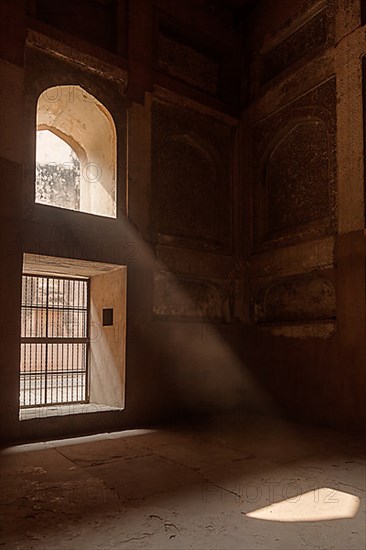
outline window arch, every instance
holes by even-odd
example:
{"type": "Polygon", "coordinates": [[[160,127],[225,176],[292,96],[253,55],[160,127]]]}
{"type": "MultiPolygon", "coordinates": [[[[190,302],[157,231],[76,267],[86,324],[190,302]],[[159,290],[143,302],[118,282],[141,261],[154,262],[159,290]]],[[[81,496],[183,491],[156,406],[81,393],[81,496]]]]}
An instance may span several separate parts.
{"type": "Polygon", "coordinates": [[[80,86],[72,85],[47,88],[38,98],[37,108],[36,185],[35,201],[40,203],[108,217],[116,218],[116,129],[111,115],[104,105],[80,86]]]}

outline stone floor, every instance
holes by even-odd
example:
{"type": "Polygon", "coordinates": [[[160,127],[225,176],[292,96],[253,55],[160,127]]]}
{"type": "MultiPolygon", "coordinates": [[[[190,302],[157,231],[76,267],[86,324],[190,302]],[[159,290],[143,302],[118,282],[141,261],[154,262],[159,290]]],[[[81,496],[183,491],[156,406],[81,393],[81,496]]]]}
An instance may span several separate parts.
{"type": "Polygon", "coordinates": [[[155,430],[137,430],[73,439],[4,448],[1,452],[1,518],[0,544],[3,548],[49,550],[136,549],[265,549],[365,549],[365,452],[360,439],[319,430],[313,430],[273,420],[226,419],[205,426],[155,430]]]}

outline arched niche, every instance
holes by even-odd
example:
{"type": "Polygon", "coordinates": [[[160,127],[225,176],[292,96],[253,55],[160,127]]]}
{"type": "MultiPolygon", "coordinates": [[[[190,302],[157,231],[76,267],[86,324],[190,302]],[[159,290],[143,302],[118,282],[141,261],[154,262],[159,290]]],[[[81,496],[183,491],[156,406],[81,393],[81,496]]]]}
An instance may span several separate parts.
{"type": "MultiPolygon", "coordinates": [[[[111,115],[101,102],[81,87],[76,85],[63,85],[48,88],[42,92],[38,99],[36,125],[37,131],[48,130],[66,142],[75,152],[80,162],[80,192],[79,211],[107,217],[116,218],[116,131],[114,122],[111,115]]],[[[52,162],[52,150],[49,151],[50,162],[52,162]]]]}
{"type": "Polygon", "coordinates": [[[218,187],[220,179],[219,153],[194,134],[176,134],[165,137],[164,148],[159,152],[159,227],[163,233],[188,238],[204,237],[213,240],[217,238],[217,230],[218,211],[220,207],[220,200],[218,196],[218,187]]]}
{"type": "Polygon", "coordinates": [[[266,193],[268,233],[273,234],[281,231],[285,232],[308,223],[315,222],[323,219],[329,215],[330,201],[330,173],[329,150],[329,136],[327,126],[324,121],[317,119],[303,119],[286,128],[286,132],[279,132],[273,147],[268,153],[263,171],[266,193]]]}

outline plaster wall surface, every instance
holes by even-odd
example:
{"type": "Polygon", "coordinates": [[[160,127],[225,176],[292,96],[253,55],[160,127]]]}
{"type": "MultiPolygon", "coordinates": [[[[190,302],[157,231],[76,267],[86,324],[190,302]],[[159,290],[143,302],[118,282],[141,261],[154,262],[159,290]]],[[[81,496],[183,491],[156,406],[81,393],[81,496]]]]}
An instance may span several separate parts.
{"type": "Polygon", "coordinates": [[[127,11],[121,1],[116,12],[104,2],[101,16],[108,26],[114,21],[114,36],[92,35],[97,13],[85,19],[78,34],[73,19],[57,18],[59,8],[40,2],[15,2],[13,48],[3,47],[0,69],[6,81],[1,98],[1,198],[2,248],[1,293],[3,320],[1,367],[3,416],[2,433],[8,439],[25,439],[117,429],[165,418],[242,406],[261,410],[273,407],[299,420],[362,429],[365,425],[365,248],[364,221],[362,59],[366,43],[359,2],[328,1],[285,2],[279,11],[277,2],[256,3],[255,10],[246,2],[217,3],[209,10],[204,2],[191,5],[132,0],[127,11]],[[21,270],[23,253],[127,266],[129,276],[126,297],[126,409],[19,422],[18,399],[21,270]],[[34,203],[34,166],[37,97],[49,86],[80,86],[106,106],[115,121],[117,144],[117,219],[111,219],[39,205],[34,203]]]}
{"type": "Polygon", "coordinates": [[[126,313],[126,275],[125,268],[120,268],[109,273],[91,277],[90,284],[90,294],[91,336],[92,342],[90,348],[90,402],[124,408],[125,374],[126,313]],[[112,323],[109,327],[103,325],[103,309],[112,309],[112,323]]]}
{"type": "Polygon", "coordinates": [[[366,46],[359,2],[311,2],[285,3],[268,2],[265,8],[257,7],[251,34],[251,99],[243,114],[245,183],[244,196],[251,196],[250,222],[245,227],[247,248],[243,269],[244,285],[249,285],[248,296],[244,302],[251,327],[243,347],[248,356],[248,365],[255,365],[256,372],[271,394],[275,394],[289,415],[356,428],[364,426],[366,415],[364,396],[365,382],[365,302],[364,171],[363,58],[366,46]]]}

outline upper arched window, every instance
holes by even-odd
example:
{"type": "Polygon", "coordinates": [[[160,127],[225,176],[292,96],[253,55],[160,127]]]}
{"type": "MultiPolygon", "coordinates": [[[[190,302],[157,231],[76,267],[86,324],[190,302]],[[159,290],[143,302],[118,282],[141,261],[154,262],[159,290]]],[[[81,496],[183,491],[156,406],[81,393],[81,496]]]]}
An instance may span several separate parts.
{"type": "Polygon", "coordinates": [[[116,132],[113,120],[107,109],[94,97],[79,86],[58,86],[47,89],[39,96],[37,106],[36,177],[35,201],[39,203],[110,217],[116,217],[116,132]]]}

